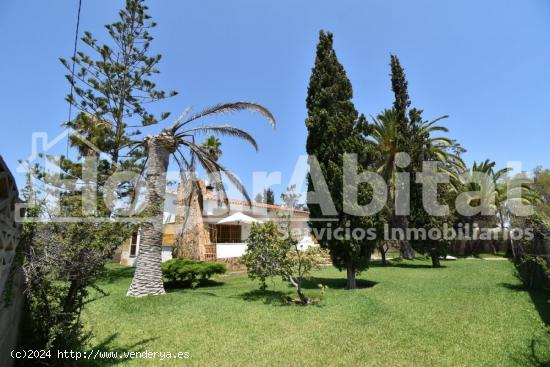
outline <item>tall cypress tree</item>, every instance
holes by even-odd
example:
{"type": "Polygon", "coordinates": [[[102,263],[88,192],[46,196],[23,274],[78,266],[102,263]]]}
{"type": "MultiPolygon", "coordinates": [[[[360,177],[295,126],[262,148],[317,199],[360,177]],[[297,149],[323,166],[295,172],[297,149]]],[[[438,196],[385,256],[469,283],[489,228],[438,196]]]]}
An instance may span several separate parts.
{"type": "MultiPolygon", "coordinates": [[[[403,67],[401,65],[397,56],[391,55],[391,73],[392,88],[395,97],[393,107],[397,114],[399,121],[399,132],[398,136],[400,149],[411,156],[411,163],[407,168],[399,170],[410,173],[410,204],[411,212],[409,216],[394,216],[393,225],[402,228],[406,228],[410,225],[418,229],[422,228],[426,230],[435,229],[442,230],[445,222],[453,223],[452,215],[444,216],[432,216],[425,210],[423,200],[423,189],[422,184],[416,183],[417,174],[423,170],[423,161],[439,161],[443,164],[449,165],[449,170],[455,170],[457,166],[445,161],[430,148],[430,133],[426,130],[426,126],[429,122],[423,120],[422,110],[415,108],[410,108],[411,104],[408,93],[408,84],[403,67]]],[[[440,266],[439,257],[446,254],[450,241],[426,239],[413,239],[409,241],[401,241],[401,256],[405,258],[414,258],[414,250],[431,256],[434,268],[440,266]]],[[[438,185],[438,202],[454,202],[451,185],[438,185]]],[[[460,146],[451,143],[447,148],[441,148],[445,154],[451,153],[454,148],[460,154],[460,146]]]]}
{"type": "MultiPolygon", "coordinates": [[[[399,142],[397,146],[401,147],[401,151],[413,156],[415,151],[411,137],[414,136],[413,131],[416,125],[421,120],[418,109],[409,110],[411,103],[408,92],[408,84],[404,70],[401,65],[397,55],[391,55],[391,76],[392,90],[394,94],[394,100],[393,107],[397,114],[399,130],[398,138],[399,142]],[[409,112],[413,120],[409,120],[409,112]]],[[[407,239],[400,242],[400,251],[402,258],[411,259],[415,257],[415,253],[407,239]]],[[[408,227],[408,218],[405,216],[400,216],[394,215],[392,223],[394,227],[405,229],[408,227]]],[[[412,172],[413,167],[408,167],[403,169],[398,169],[401,171],[412,172]]]]}
{"type": "MultiPolygon", "coordinates": [[[[353,95],[351,81],[347,78],[344,68],[339,62],[333,47],[333,35],[328,32],[320,31],[315,63],[310,79],[306,101],[308,116],[305,122],[308,132],[306,150],[309,155],[317,158],[337,213],[336,215],[324,215],[319,205],[308,201],[312,229],[317,229],[318,235],[330,228],[333,233],[337,229],[356,224],[357,218],[343,213],[343,153],[361,153],[365,145],[361,135],[366,125],[363,119],[359,120],[357,112],[352,101],[353,95]],[[334,221],[328,222],[322,219],[334,218],[334,221]]],[[[329,250],[333,264],[340,270],[347,269],[347,289],[356,289],[356,274],[367,267],[372,247],[366,242],[358,242],[351,239],[338,240],[327,235],[318,237],[319,245],[329,250]]],[[[316,191],[311,177],[308,177],[308,192],[316,191]]]]}
{"type": "Polygon", "coordinates": [[[391,59],[391,76],[392,90],[394,94],[394,101],[393,106],[396,111],[404,132],[408,129],[408,125],[409,121],[407,117],[407,111],[411,104],[408,93],[408,83],[403,69],[397,56],[395,55],[390,55],[391,59]]]}

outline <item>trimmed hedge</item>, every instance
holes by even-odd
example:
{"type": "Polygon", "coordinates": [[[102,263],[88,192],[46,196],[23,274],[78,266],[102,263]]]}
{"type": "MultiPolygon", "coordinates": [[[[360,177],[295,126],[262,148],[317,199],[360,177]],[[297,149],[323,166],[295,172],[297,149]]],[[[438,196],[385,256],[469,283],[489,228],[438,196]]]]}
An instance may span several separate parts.
{"type": "Polygon", "coordinates": [[[219,274],[223,274],[227,271],[225,265],[220,263],[205,261],[197,261],[186,259],[172,259],[162,264],[162,272],[167,281],[176,284],[187,285],[193,287],[197,287],[200,283],[202,281],[209,279],[212,275],[219,274]]]}

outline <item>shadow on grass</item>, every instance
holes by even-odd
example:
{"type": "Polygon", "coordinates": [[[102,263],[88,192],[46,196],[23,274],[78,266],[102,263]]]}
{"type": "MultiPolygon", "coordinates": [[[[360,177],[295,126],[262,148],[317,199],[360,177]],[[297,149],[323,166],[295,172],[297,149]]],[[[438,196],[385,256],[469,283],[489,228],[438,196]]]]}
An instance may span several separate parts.
{"type": "Polygon", "coordinates": [[[527,292],[529,295],[536,309],[545,325],[548,326],[550,325],[550,290],[529,289],[522,284],[499,283],[499,285],[510,290],[520,292],[527,292]]]}
{"type": "Polygon", "coordinates": [[[110,269],[106,269],[104,275],[100,279],[109,283],[113,283],[119,280],[124,279],[131,279],[133,276],[135,268],[131,267],[116,267],[118,268],[110,269]]]}
{"type": "Polygon", "coordinates": [[[129,282],[133,276],[135,268],[131,267],[118,267],[113,269],[105,268],[102,274],[100,275],[99,280],[95,285],[91,286],[93,288],[97,291],[97,295],[95,297],[87,299],[84,304],[88,304],[100,299],[104,298],[110,295],[110,293],[106,291],[101,287],[105,285],[101,283],[107,283],[111,284],[123,279],[127,279],[129,282]]]}
{"type": "Polygon", "coordinates": [[[447,268],[447,266],[442,264],[440,268],[435,268],[430,264],[424,262],[420,263],[420,262],[416,263],[411,261],[404,262],[400,261],[388,261],[385,266],[381,261],[371,262],[370,267],[378,267],[382,268],[386,267],[412,269],[434,269],[434,270],[447,268]]]}
{"type": "MultiPolygon", "coordinates": [[[[540,341],[532,339],[530,343],[530,347],[528,352],[524,353],[515,354],[511,356],[511,359],[515,361],[517,365],[539,367],[550,367],[550,360],[545,360],[538,356],[537,348],[537,344],[540,344],[540,341]]],[[[538,348],[545,348],[544,345],[538,348]]]]}
{"type": "MultiPolygon", "coordinates": [[[[347,282],[346,278],[327,278],[315,277],[311,277],[304,280],[302,288],[307,289],[319,289],[319,284],[325,285],[333,289],[342,289],[346,288],[347,282]]],[[[357,288],[362,289],[374,287],[374,286],[379,283],[371,281],[362,279],[357,279],[357,288]]]]}
{"type": "Polygon", "coordinates": [[[164,285],[166,291],[169,292],[185,290],[193,290],[202,288],[206,288],[223,286],[226,283],[222,282],[216,281],[209,279],[205,280],[201,280],[197,286],[194,289],[189,282],[165,282],[164,285]]]}
{"type": "Polygon", "coordinates": [[[243,293],[237,296],[245,301],[254,302],[261,301],[265,304],[274,305],[285,306],[289,304],[287,300],[288,294],[280,291],[264,290],[258,289],[243,293]]]}
{"type": "Polygon", "coordinates": [[[144,351],[146,344],[159,338],[157,337],[153,337],[140,340],[134,343],[123,345],[114,346],[114,343],[119,333],[114,333],[107,337],[96,345],[91,346],[85,353],[91,353],[90,359],[83,359],[78,361],[78,365],[87,366],[106,366],[119,364],[129,361],[129,358],[124,358],[124,353],[144,351]]]}

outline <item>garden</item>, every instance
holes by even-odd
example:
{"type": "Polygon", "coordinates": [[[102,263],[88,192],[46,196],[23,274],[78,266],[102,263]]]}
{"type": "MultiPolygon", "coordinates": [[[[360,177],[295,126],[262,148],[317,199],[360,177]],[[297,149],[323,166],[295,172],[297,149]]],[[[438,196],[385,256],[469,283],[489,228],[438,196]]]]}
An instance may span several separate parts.
{"type": "MultiPolygon", "coordinates": [[[[543,326],[550,319],[549,292],[525,290],[510,261],[471,259],[443,262],[441,269],[432,269],[430,260],[393,261],[386,267],[377,264],[358,278],[358,289],[352,292],[344,290],[346,280],[342,273],[332,268],[315,271],[303,286],[312,297],[320,297],[319,282],[328,285],[323,301],[318,305],[305,307],[287,303],[284,298],[294,296],[294,289],[278,279],[267,281],[267,290],[259,290],[260,283],[251,281],[242,273],[214,276],[207,285],[193,289],[170,289],[164,297],[130,299],[124,296],[134,269],[110,264],[107,276],[98,283],[108,294],[93,292],[83,314],[85,325],[94,335],[87,348],[106,351],[148,351],[190,352],[190,357],[184,361],[171,360],[163,361],[163,365],[232,366],[305,366],[326,365],[345,366],[354,365],[387,366],[431,365],[444,366],[543,366],[550,361],[550,340],[543,326]]],[[[90,365],[107,365],[111,362],[128,366],[155,365],[150,359],[135,359],[119,361],[91,361],[90,365]]]]}
{"type": "Polygon", "coordinates": [[[354,86],[362,82],[355,72],[363,60],[348,57],[363,45],[336,41],[335,33],[320,29],[303,84],[300,120],[286,121],[261,103],[238,99],[215,103],[196,111],[192,107],[169,112],[157,106],[180,97],[176,91],[162,89],[159,76],[162,56],[153,52],[156,27],[144,0],[125,0],[117,19],[96,33],[79,33],[80,5],[72,56],[60,59],[68,84],[69,118],[60,126],[67,131],[65,155],[37,154],[38,162],[21,161],[26,181],[17,200],[15,184],[9,184],[13,199],[0,201],[13,222],[8,224],[18,243],[16,251],[10,236],[10,263],[6,265],[6,287],[2,287],[2,306],[9,307],[19,298],[22,318],[17,349],[47,352],[49,357],[11,361],[22,366],[40,365],[295,366],[550,366],[550,169],[538,166],[524,172],[485,156],[467,156],[464,136],[451,126],[450,117],[420,98],[416,92],[422,78],[408,78],[404,61],[392,52],[386,57],[385,88],[373,88],[372,94],[386,96],[370,105],[354,94],[354,86]],[[261,168],[244,165],[244,146],[258,153],[260,143],[248,130],[225,122],[239,118],[247,110],[263,129],[263,141],[281,146],[292,140],[306,156],[301,182],[283,186],[278,204],[273,191],[265,182],[259,191],[255,179],[261,168]],[[224,161],[235,152],[243,170],[254,177],[252,184],[243,181],[224,161]],[[216,253],[217,244],[244,250],[241,255],[223,257],[216,253]],[[230,209],[235,202],[252,216],[254,208],[264,208],[266,215],[258,219],[230,209]],[[293,128],[287,136],[273,136],[275,127],[293,128]],[[134,266],[120,265],[125,250],[134,266]],[[225,240],[216,241],[220,229],[226,228],[225,240]],[[216,203],[215,208],[206,209],[206,199],[216,203]],[[225,209],[223,218],[211,213],[225,209]]]}

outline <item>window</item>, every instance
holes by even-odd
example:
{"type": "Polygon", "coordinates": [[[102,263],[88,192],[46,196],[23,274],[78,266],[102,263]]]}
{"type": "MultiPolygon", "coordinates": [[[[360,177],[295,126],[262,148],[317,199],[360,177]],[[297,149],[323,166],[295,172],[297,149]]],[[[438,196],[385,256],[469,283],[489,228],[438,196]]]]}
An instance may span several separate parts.
{"type": "Polygon", "coordinates": [[[135,257],[137,253],[138,237],[138,232],[134,232],[132,235],[132,237],[130,247],[130,257],[135,257]]]}
{"type": "Polygon", "coordinates": [[[209,235],[210,243],[217,243],[217,226],[214,224],[205,223],[204,226],[205,230],[208,231],[209,235]]]}
{"type": "Polygon", "coordinates": [[[1,178],[0,179],[0,198],[8,198],[9,196],[9,182],[7,178],[5,177],[1,178]]]}
{"type": "Polygon", "coordinates": [[[217,243],[238,243],[242,242],[241,237],[241,225],[216,225],[216,231],[217,243]]]}

